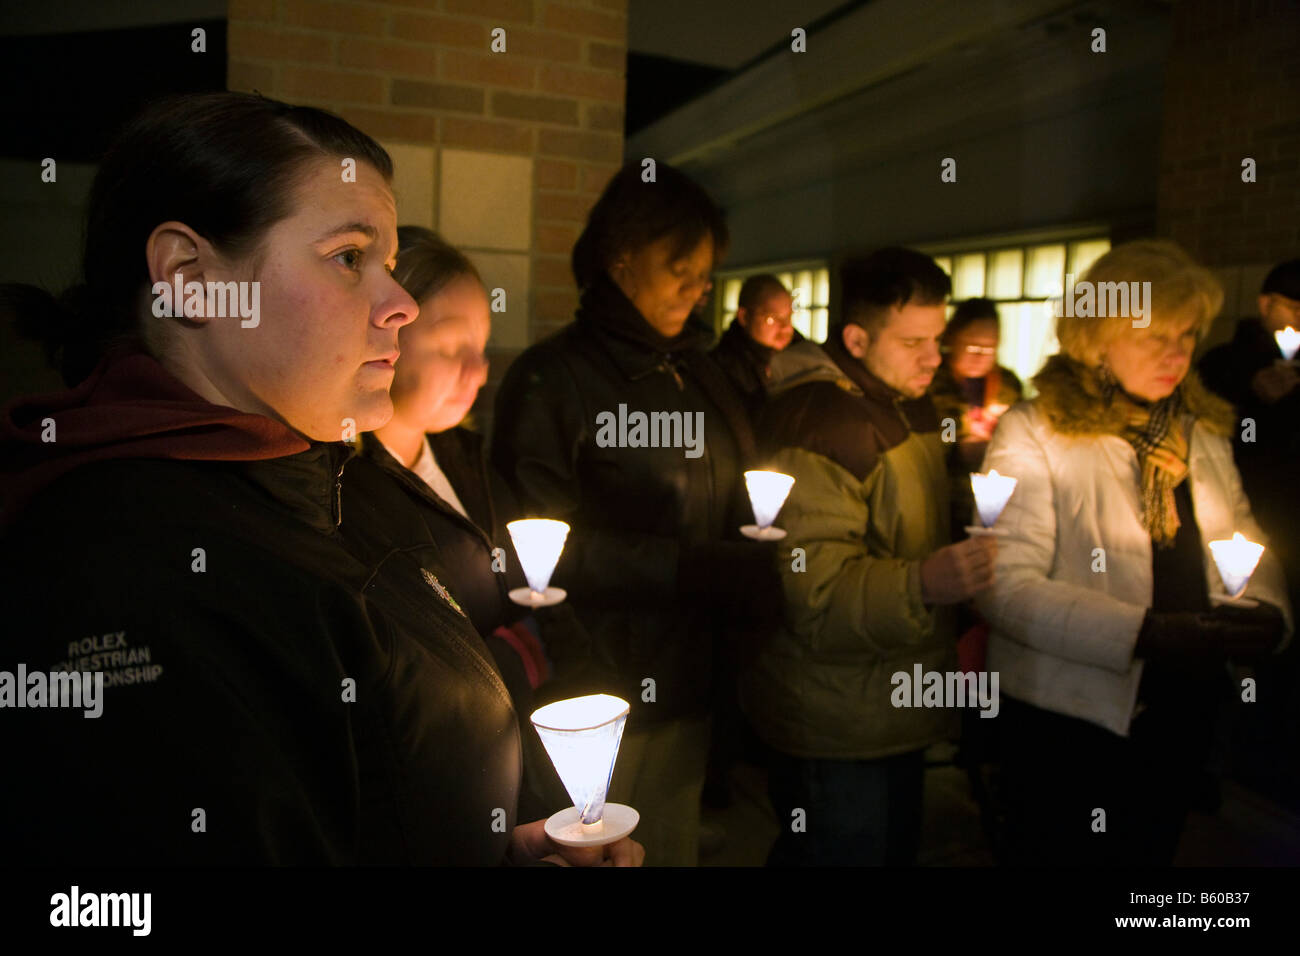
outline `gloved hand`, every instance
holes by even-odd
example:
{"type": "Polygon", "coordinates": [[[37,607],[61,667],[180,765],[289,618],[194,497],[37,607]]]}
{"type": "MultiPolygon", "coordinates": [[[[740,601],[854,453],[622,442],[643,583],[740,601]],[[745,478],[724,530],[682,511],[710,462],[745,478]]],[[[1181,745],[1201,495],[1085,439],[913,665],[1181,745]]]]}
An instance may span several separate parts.
{"type": "Polygon", "coordinates": [[[1237,662],[1246,662],[1259,659],[1274,651],[1280,645],[1285,633],[1285,620],[1279,608],[1261,601],[1257,607],[1243,607],[1235,605],[1219,605],[1214,612],[1214,616],[1224,622],[1228,637],[1227,657],[1237,662]]]}
{"type": "Polygon", "coordinates": [[[679,558],[677,581],[678,592],[688,601],[711,605],[728,618],[738,618],[761,625],[774,625],[783,613],[784,598],[780,575],[776,567],[777,553],[775,543],[751,541],[710,541],[682,548],[679,558]]]}
{"type": "Polygon", "coordinates": [[[1231,660],[1251,660],[1267,653],[1277,646],[1283,635],[1284,623],[1280,610],[1263,602],[1257,609],[1223,605],[1209,612],[1147,612],[1135,649],[1135,657],[1175,664],[1213,663],[1231,660]]]}

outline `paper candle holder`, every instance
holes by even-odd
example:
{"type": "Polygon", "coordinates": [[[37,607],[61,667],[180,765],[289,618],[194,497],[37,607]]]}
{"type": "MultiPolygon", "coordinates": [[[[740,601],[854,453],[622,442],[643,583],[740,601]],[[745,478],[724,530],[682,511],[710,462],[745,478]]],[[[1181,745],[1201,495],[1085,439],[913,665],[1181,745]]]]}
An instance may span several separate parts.
{"type": "Polygon", "coordinates": [[[964,530],[973,535],[1006,535],[1006,530],[994,527],[1019,482],[1016,478],[998,474],[994,468],[987,474],[971,473],[970,478],[977,508],[982,524],[981,526],[967,526],[964,530]]]}
{"type": "Polygon", "coordinates": [[[567,595],[563,589],[550,587],[549,582],[562,552],[570,528],[567,523],[551,519],[522,519],[506,524],[527,580],[530,587],[512,589],[508,595],[513,602],[530,607],[542,607],[560,603],[567,595]]]}
{"type": "Polygon", "coordinates": [[[1300,351],[1300,332],[1288,325],[1285,329],[1274,332],[1275,340],[1285,360],[1290,361],[1294,360],[1298,351],[1300,351]]]}
{"type": "Polygon", "coordinates": [[[787,498],[795,480],[792,476],[778,472],[765,470],[751,470],[744,473],[747,487],[756,522],[742,526],[740,530],[747,537],[757,540],[775,541],[786,537],[786,531],[772,526],[776,517],[787,498]]]}
{"type": "Polygon", "coordinates": [[[547,821],[545,831],[555,842],[569,846],[597,846],[613,842],[629,834],[639,822],[639,814],[632,808],[606,800],[629,709],[627,702],[611,695],[597,694],[555,702],[538,709],[530,719],[574,805],[553,815],[547,821]]]}
{"type": "MultiPolygon", "coordinates": [[[[1246,603],[1256,603],[1242,597],[1265,549],[1263,545],[1248,540],[1239,532],[1234,532],[1233,538],[1208,542],[1210,549],[1225,589],[1227,602],[1246,603]]],[[[1221,603],[1226,603],[1221,596],[1211,595],[1221,603]]]]}

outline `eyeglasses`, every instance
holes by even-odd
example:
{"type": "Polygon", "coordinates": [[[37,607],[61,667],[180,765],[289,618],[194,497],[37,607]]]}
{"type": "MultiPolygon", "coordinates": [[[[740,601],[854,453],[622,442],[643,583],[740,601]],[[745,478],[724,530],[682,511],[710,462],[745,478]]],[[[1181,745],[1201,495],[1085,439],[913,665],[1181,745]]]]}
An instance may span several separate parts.
{"type": "Polygon", "coordinates": [[[769,314],[761,318],[761,323],[767,326],[778,325],[784,327],[790,327],[793,323],[793,316],[782,318],[774,314],[769,314]]]}
{"type": "Polygon", "coordinates": [[[969,355],[992,356],[996,353],[996,347],[989,347],[973,345],[966,345],[963,350],[969,355]]]}

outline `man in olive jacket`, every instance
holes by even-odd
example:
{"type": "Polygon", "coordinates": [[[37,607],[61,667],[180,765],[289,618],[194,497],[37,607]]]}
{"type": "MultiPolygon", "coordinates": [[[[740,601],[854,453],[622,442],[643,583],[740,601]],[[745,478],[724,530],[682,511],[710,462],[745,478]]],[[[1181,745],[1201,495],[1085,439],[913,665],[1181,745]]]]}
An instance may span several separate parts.
{"type": "Polygon", "coordinates": [[[782,569],[786,605],[784,625],[742,680],[742,704],[756,731],[775,752],[768,787],[782,832],[769,859],[769,865],[905,865],[913,862],[919,842],[924,748],[951,735],[957,724],[954,710],[896,705],[897,675],[956,670],[951,608],[991,583],[995,547],[991,538],[974,538],[949,546],[948,484],[937,416],[925,393],[941,360],[938,347],[951,280],[930,258],[907,249],[887,249],[841,267],[842,313],[824,348],[806,342],[782,352],[775,364],[771,397],[758,426],[770,466],[797,479],[779,518],[791,556],[782,569]]]}

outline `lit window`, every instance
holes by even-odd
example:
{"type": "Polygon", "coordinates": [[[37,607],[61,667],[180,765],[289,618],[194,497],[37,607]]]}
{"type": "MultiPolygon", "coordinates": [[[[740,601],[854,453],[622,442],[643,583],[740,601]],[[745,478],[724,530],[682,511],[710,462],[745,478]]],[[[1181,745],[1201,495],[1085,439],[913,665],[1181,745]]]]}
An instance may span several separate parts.
{"type": "Polygon", "coordinates": [[[979,253],[954,256],[954,269],[952,273],[953,287],[953,298],[960,300],[985,295],[985,253],[979,253]]]}
{"type": "Polygon", "coordinates": [[[974,297],[987,297],[996,303],[1000,318],[999,364],[1012,370],[1026,385],[1026,398],[1034,393],[1029,381],[1041,368],[1046,359],[1059,350],[1051,299],[1064,291],[1067,274],[1079,277],[1111,247],[1109,238],[1075,229],[1072,235],[1051,241],[979,243],[949,243],[921,251],[928,251],[953,280],[953,304],[974,297]]]}
{"type": "Polygon", "coordinates": [[[1041,297],[1045,298],[1060,295],[1064,288],[1065,260],[1065,246],[1061,244],[1049,244],[1030,247],[1028,251],[1028,260],[1029,264],[1024,293],[1027,297],[1041,297]]]}

